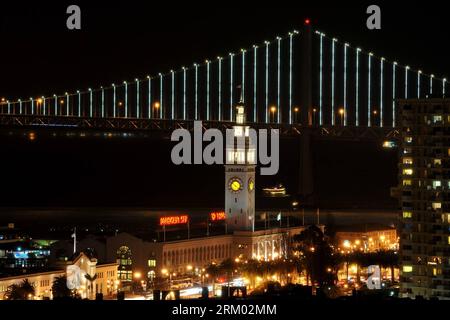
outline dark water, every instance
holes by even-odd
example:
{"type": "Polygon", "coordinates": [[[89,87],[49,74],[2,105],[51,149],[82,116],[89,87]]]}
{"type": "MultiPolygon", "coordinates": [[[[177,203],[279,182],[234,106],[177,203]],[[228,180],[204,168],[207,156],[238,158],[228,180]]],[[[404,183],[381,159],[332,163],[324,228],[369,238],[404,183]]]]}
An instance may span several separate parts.
{"type": "MultiPolygon", "coordinates": [[[[127,232],[138,235],[146,239],[158,239],[162,233],[162,229],[159,225],[159,217],[168,215],[185,214],[189,215],[191,236],[204,236],[207,230],[206,223],[209,212],[209,209],[179,209],[169,210],[146,208],[72,208],[32,209],[0,208],[0,228],[8,223],[13,223],[20,234],[24,234],[36,239],[42,238],[49,239],[69,239],[75,226],[77,230],[77,235],[81,238],[87,235],[110,236],[119,232],[127,232]]],[[[324,224],[333,230],[346,229],[350,226],[356,226],[360,228],[370,225],[392,226],[397,224],[398,213],[394,210],[321,210],[319,216],[319,223],[324,224]]],[[[299,211],[271,210],[273,211],[264,211],[270,218],[270,222],[260,220],[262,211],[258,211],[256,215],[256,229],[262,229],[268,226],[274,227],[281,224],[276,218],[278,213],[282,212],[281,226],[297,226],[303,224],[303,212],[299,211]]],[[[171,239],[187,237],[187,225],[166,227],[167,239],[171,239]]],[[[224,222],[210,222],[209,235],[222,234],[226,231],[224,222]]],[[[306,209],[304,215],[305,224],[317,223],[317,210],[306,209]]]]}
{"type": "MultiPolygon", "coordinates": [[[[1,129],[0,134],[0,164],[1,172],[0,195],[0,207],[114,207],[183,208],[222,208],[224,199],[224,166],[189,165],[176,166],[171,163],[170,154],[172,143],[167,139],[162,139],[151,136],[135,136],[123,134],[110,135],[98,132],[86,133],[40,129],[31,131],[1,129]]],[[[317,205],[324,209],[348,209],[352,208],[369,209],[393,209],[397,207],[396,200],[390,197],[389,188],[397,184],[397,150],[385,150],[376,142],[353,142],[315,141],[313,145],[315,186],[317,205]]],[[[257,176],[257,208],[288,207],[292,198],[266,199],[261,196],[261,188],[283,182],[290,194],[295,194],[298,187],[299,139],[286,137],[281,139],[280,170],[276,176],[257,176]]]]}

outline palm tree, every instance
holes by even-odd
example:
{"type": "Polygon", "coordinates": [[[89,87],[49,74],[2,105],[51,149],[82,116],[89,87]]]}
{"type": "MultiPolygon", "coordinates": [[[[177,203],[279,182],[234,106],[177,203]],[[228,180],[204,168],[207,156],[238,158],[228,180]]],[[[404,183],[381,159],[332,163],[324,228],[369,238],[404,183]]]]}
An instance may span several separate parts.
{"type": "Polygon", "coordinates": [[[230,282],[232,277],[232,273],[233,273],[236,267],[235,262],[231,259],[230,258],[221,262],[220,266],[219,264],[219,269],[221,273],[227,276],[227,282],[230,282]]]}
{"type": "Polygon", "coordinates": [[[71,291],[67,286],[67,280],[66,276],[59,276],[61,277],[56,277],[53,282],[52,287],[53,298],[65,298],[73,296],[71,291]]]}
{"type": "Polygon", "coordinates": [[[34,286],[30,283],[28,279],[24,279],[20,284],[14,284],[9,286],[5,294],[5,299],[8,300],[26,300],[35,295],[35,290],[34,286]]]}
{"type": "Polygon", "coordinates": [[[93,282],[97,279],[97,274],[93,275],[95,276],[88,275],[90,274],[85,274],[85,278],[89,281],[88,290],[88,299],[91,296],[94,290],[93,286],[93,282]]]}
{"type": "Polygon", "coordinates": [[[398,255],[395,251],[389,250],[381,250],[376,252],[375,257],[375,258],[380,266],[384,268],[390,268],[391,278],[391,283],[393,284],[395,280],[394,273],[394,268],[399,266],[399,259],[398,255]]]}
{"type": "Polygon", "coordinates": [[[333,283],[335,276],[326,270],[335,263],[335,258],[333,257],[332,250],[329,244],[328,244],[322,231],[319,227],[312,225],[299,234],[293,237],[294,245],[294,249],[302,256],[304,256],[307,274],[307,278],[311,275],[312,284],[316,283],[320,286],[333,283]]]}
{"type": "Polygon", "coordinates": [[[206,272],[211,276],[213,288],[214,288],[216,279],[220,274],[220,270],[219,266],[215,263],[210,263],[206,268],[206,272]]]}
{"type": "Polygon", "coordinates": [[[264,276],[263,275],[261,266],[261,262],[255,259],[250,259],[252,260],[249,260],[243,265],[242,270],[245,275],[249,278],[251,287],[256,287],[256,283],[255,278],[259,276],[260,277],[264,276]]]}
{"type": "Polygon", "coordinates": [[[228,295],[229,297],[230,295],[230,283],[232,279],[232,275],[236,267],[235,262],[231,259],[230,258],[221,262],[221,263],[219,266],[220,273],[226,275],[227,279],[228,295]]]}

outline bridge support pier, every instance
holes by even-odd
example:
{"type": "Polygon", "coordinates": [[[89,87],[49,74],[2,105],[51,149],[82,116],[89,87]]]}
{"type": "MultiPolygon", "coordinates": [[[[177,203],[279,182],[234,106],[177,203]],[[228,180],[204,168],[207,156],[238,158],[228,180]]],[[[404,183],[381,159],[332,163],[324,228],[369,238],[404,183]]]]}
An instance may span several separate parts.
{"type": "Polygon", "coordinates": [[[314,176],[313,155],[311,146],[312,144],[312,133],[310,129],[304,129],[303,133],[300,137],[300,150],[299,173],[299,189],[298,191],[301,198],[301,204],[309,206],[314,205],[314,176]]]}

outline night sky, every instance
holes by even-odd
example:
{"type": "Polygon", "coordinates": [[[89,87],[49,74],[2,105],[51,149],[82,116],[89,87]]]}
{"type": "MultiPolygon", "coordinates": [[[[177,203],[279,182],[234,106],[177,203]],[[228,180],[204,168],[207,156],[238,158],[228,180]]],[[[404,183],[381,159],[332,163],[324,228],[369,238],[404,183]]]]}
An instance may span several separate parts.
{"type": "Polygon", "coordinates": [[[82,31],[69,31],[66,27],[66,6],[74,2],[57,1],[21,2],[12,6],[3,1],[0,5],[1,70],[0,85],[0,96],[11,98],[48,95],[103,85],[164,72],[220,55],[270,39],[300,27],[306,17],[311,18],[314,26],[326,33],[388,58],[438,76],[450,74],[450,63],[445,48],[446,37],[449,33],[448,13],[442,1],[430,1],[413,4],[409,1],[370,2],[322,1],[281,1],[271,4],[242,1],[225,1],[211,2],[189,1],[184,4],[156,1],[128,1],[124,2],[98,1],[75,2],[80,5],[82,14],[82,31]],[[379,4],[382,12],[382,30],[371,31],[366,28],[367,4],[379,4]]]}
{"type": "MultiPolygon", "coordinates": [[[[82,10],[82,31],[69,31],[66,27],[66,7],[72,3],[42,1],[38,3],[0,4],[0,96],[12,99],[71,92],[164,72],[253,45],[286,33],[301,26],[307,16],[314,26],[326,33],[388,58],[439,76],[450,75],[450,60],[445,46],[450,29],[447,10],[442,2],[413,3],[409,1],[376,2],[382,9],[382,30],[371,31],[366,28],[366,7],[373,3],[302,1],[273,3],[233,1],[176,3],[167,1],[165,5],[153,1],[99,2],[76,2],[82,10]]],[[[175,167],[169,164],[170,150],[164,142],[135,140],[129,141],[51,138],[39,133],[36,141],[29,142],[21,131],[10,137],[8,131],[0,132],[0,166],[3,172],[0,193],[2,206],[126,205],[165,206],[219,206],[223,204],[223,167],[175,167]],[[177,203],[169,194],[176,194],[177,203]]],[[[396,204],[389,196],[389,188],[396,183],[396,153],[383,150],[378,145],[334,144],[318,143],[315,148],[317,184],[321,191],[318,200],[322,206],[395,208],[396,204]]],[[[262,179],[259,183],[267,185],[281,181],[293,190],[295,185],[297,157],[282,153],[280,176],[262,179]]],[[[287,141],[288,149],[297,142],[287,141]]]]}

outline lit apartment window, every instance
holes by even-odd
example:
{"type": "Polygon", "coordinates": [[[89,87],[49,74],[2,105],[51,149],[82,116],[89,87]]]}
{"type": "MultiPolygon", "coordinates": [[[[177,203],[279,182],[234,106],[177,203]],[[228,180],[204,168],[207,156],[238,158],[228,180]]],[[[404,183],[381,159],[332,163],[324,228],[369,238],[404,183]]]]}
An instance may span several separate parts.
{"type": "Polygon", "coordinates": [[[411,143],[412,141],[412,137],[408,136],[409,137],[405,137],[405,142],[407,143],[411,143]]]}
{"type": "Polygon", "coordinates": [[[413,170],[410,168],[406,168],[408,169],[403,169],[403,175],[411,175],[413,174],[413,170]]]}
{"type": "MultiPolygon", "coordinates": [[[[411,154],[412,150],[411,148],[404,148],[403,153],[406,154],[411,154]]],[[[450,154],[450,148],[449,150],[449,156],[450,154]]]]}
{"type": "Polygon", "coordinates": [[[149,259],[148,262],[148,267],[156,267],[156,260],[154,259],[149,259]]]}
{"type": "Polygon", "coordinates": [[[411,158],[403,158],[403,164],[410,165],[414,164],[413,163],[413,159],[411,158]]]}
{"type": "Polygon", "coordinates": [[[403,186],[411,186],[412,185],[412,181],[408,179],[409,180],[403,180],[403,186]]]}
{"type": "Polygon", "coordinates": [[[411,266],[406,265],[404,266],[403,267],[403,272],[408,273],[413,271],[413,267],[411,266]]]}
{"type": "Polygon", "coordinates": [[[435,211],[437,209],[441,209],[442,206],[440,202],[434,202],[432,203],[432,207],[435,211]]]}
{"type": "Polygon", "coordinates": [[[443,223],[449,223],[450,225],[450,214],[448,213],[444,213],[446,214],[442,214],[441,217],[443,223]]]}
{"type": "Polygon", "coordinates": [[[441,187],[441,181],[439,180],[434,180],[433,183],[433,188],[435,189],[441,187]]]}
{"type": "Polygon", "coordinates": [[[450,244],[450,236],[448,236],[448,244],[450,244]]]}
{"type": "Polygon", "coordinates": [[[439,167],[442,163],[441,159],[434,159],[434,165],[437,166],[439,165],[439,167]]]}
{"type": "Polygon", "coordinates": [[[412,212],[408,211],[403,211],[403,218],[412,218],[412,212]]]}
{"type": "Polygon", "coordinates": [[[433,123],[441,122],[442,120],[442,116],[440,115],[434,115],[433,118],[433,123]]]}

